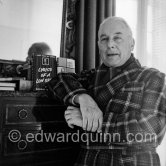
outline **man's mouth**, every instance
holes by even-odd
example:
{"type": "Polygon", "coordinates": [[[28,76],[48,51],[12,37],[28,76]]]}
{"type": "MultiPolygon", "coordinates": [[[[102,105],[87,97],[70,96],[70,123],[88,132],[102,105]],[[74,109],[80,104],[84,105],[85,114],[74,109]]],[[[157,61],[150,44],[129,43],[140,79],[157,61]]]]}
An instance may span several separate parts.
{"type": "Polygon", "coordinates": [[[119,55],[120,54],[114,53],[110,53],[112,54],[107,54],[108,57],[111,57],[119,55]]]}

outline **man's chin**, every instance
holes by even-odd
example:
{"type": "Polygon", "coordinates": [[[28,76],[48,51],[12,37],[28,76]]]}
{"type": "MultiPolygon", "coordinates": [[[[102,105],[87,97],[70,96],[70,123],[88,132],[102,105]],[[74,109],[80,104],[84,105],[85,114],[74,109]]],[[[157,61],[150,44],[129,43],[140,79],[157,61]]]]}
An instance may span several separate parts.
{"type": "Polygon", "coordinates": [[[104,66],[111,67],[115,67],[117,66],[113,63],[109,63],[108,61],[104,63],[106,65],[104,66]]]}
{"type": "Polygon", "coordinates": [[[118,56],[119,57],[121,55],[117,54],[107,54],[107,56],[106,54],[107,58],[112,58],[118,56]]]}
{"type": "Polygon", "coordinates": [[[116,67],[117,66],[119,62],[119,58],[117,57],[110,57],[105,59],[107,60],[105,61],[107,65],[107,66],[112,67],[116,67]]]}

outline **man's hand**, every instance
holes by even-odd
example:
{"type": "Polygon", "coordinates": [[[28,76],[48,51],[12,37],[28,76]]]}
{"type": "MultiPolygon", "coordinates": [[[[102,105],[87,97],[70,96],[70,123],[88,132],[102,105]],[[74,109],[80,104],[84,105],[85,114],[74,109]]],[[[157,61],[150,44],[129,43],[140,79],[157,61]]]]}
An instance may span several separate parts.
{"type": "Polygon", "coordinates": [[[67,123],[70,128],[74,128],[74,125],[81,127],[83,126],[82,116],[79,108],[71,106],[67,107],[67,110],[65,112],[65,116],[64,114],[67,123]]]}
{"type": "Polygon", "coordinates": [[[82,116],[83,124],[82,126],[84,130],[95,132],[96,131],[100,132],[102,127],[103,118],[103,114],[101,110],[100,110],[98,106],[91,96],[87,94],[80,94],[75,97],[76,98],[75,101],[80,104],[80,109],[82,116]]]}

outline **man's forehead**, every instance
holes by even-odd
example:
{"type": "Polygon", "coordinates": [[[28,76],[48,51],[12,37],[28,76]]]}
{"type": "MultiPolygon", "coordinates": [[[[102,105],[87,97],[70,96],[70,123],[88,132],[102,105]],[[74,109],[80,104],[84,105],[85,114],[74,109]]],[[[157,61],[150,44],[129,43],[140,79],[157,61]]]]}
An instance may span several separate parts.
{"type": "Polygon", "coordinates": [[[111,34],[109,33],[114,34],[127,34],[129,33],[129,29],[122,21],[116,20],[111,20],[111,19],[106,21],[102,24],[101,25],[99,31],[99,36],[103,35],[104,34],[111,34]]]}

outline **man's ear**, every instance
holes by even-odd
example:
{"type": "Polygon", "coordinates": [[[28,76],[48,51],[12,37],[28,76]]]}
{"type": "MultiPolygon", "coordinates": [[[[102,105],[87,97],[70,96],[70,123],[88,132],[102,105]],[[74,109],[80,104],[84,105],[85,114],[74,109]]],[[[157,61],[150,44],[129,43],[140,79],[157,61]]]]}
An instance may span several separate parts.
{"type": "Polygon", "coordinates": [[[100,44],[99,39],[97,43],[98,43],[99,55],[101,53],[100,46],[101,48],[100,44]]]}
{"type": "Polygon", "coordinates": [[[98,42],[98,48],[100,48],[100,44],[98,39],[97,44],[98,42]]]}
{"type": "Polygon", "coordinates": [[[133,51],[134,50],[135,42],[134,38],[132,38],[131,41],[131,51],[133,51]]]}

